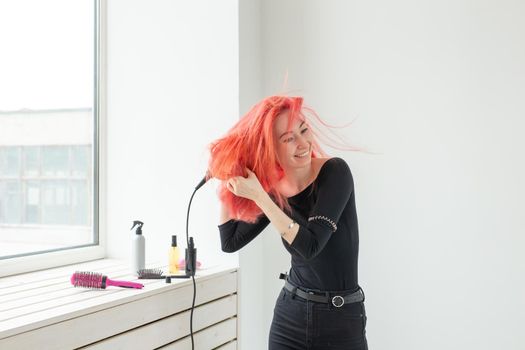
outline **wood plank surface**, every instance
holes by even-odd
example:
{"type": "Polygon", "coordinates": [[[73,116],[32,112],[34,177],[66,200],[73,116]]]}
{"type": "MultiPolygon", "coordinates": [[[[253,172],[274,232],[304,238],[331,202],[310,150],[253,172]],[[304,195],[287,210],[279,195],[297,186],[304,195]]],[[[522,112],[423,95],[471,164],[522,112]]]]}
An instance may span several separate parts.
{"type": "MultiPolygon", "coordinates": [[[[60,335],[56,349],[69,349],[90,344],[137,327],[165,318],[169,319],[174,315],[190,308],[193,295],[193,281],[189,279],[172,279],[172,284],[166,284],[164,280],[139,280],[129,273],[128,265],[119,260],[103,259],[86,263],[73,265],[15,276],[0,278],[0,349],[23,348],[40,348],[42,344],[57,343],[57,335],[60,335]],[[72,287],[69,280],[72,273],[80,270],[102,273],[113,279],[136,281],[145,284],[143,290],[113,287],[103,290],[95,290],[72,287]]],[[[196,306],[202,307],[214,300],[234,295],[237,291],[237,267],[212,266],[206,269],[198,270],[195,279],[197,290],[196,306]]],[[[166,266],[156,263],[148,263],[148,268],[157,267],[165,270],[166,266]]]]}

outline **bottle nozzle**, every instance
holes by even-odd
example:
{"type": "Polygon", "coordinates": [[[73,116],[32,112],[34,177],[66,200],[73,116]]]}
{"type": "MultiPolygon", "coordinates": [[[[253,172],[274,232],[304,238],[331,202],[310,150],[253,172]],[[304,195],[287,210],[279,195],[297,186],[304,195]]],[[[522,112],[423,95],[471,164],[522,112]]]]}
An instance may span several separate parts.
{"type": "Polygon", "coordinates": [[[136,231],[136,234],[142,234],[142,226],[145,224],[142,222],[137,220],[133,222],[133,226],[132,226],[131,230],[136,226],[138,225],[138,227],[136,231]]]}

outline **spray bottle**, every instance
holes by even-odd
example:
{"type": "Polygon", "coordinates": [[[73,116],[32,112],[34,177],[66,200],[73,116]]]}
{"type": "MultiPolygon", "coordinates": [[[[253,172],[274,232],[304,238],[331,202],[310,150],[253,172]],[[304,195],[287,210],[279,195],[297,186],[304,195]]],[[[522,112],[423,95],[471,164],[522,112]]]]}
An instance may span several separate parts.
{"type": "Polygon", "coordinates": [[[145,268],[145,239],[142,234],[142,227],[144,223],[138,220],[133,222],[132,230],[137,226],[135,233],[132,238],[131,251],[131,271],[134,275],[138,275],[138,270],[145,268]]]}

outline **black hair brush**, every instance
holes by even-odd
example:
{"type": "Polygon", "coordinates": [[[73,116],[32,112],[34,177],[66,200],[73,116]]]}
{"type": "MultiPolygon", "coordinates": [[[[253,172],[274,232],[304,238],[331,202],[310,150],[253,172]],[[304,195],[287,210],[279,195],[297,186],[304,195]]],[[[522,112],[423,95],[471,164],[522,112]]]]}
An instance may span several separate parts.
{"type": "Polygon", "coordinates": [[[155,269],[141,269],[137,271],[138,277],[140,279],[157,279],[176,278],[189,278],[192,276],[190,275],[163,275],[163,271],[160,269],[153,268],[155,269]]]}

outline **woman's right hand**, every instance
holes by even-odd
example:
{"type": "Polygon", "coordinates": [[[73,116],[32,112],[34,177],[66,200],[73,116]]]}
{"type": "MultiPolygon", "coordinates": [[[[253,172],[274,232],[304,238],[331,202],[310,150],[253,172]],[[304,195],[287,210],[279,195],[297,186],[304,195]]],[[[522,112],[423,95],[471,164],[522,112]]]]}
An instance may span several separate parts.
{"type": "Polygon", "coordinates": [[[242,197],[256,202],[263,197],[266,193],[257,177],[255,173],[250,170],[251,169],[245,168],[248,175],[247,177],[241,176],[235,176],[227,180],[226,186],[228,190],[238,197],[242,197]]]}

